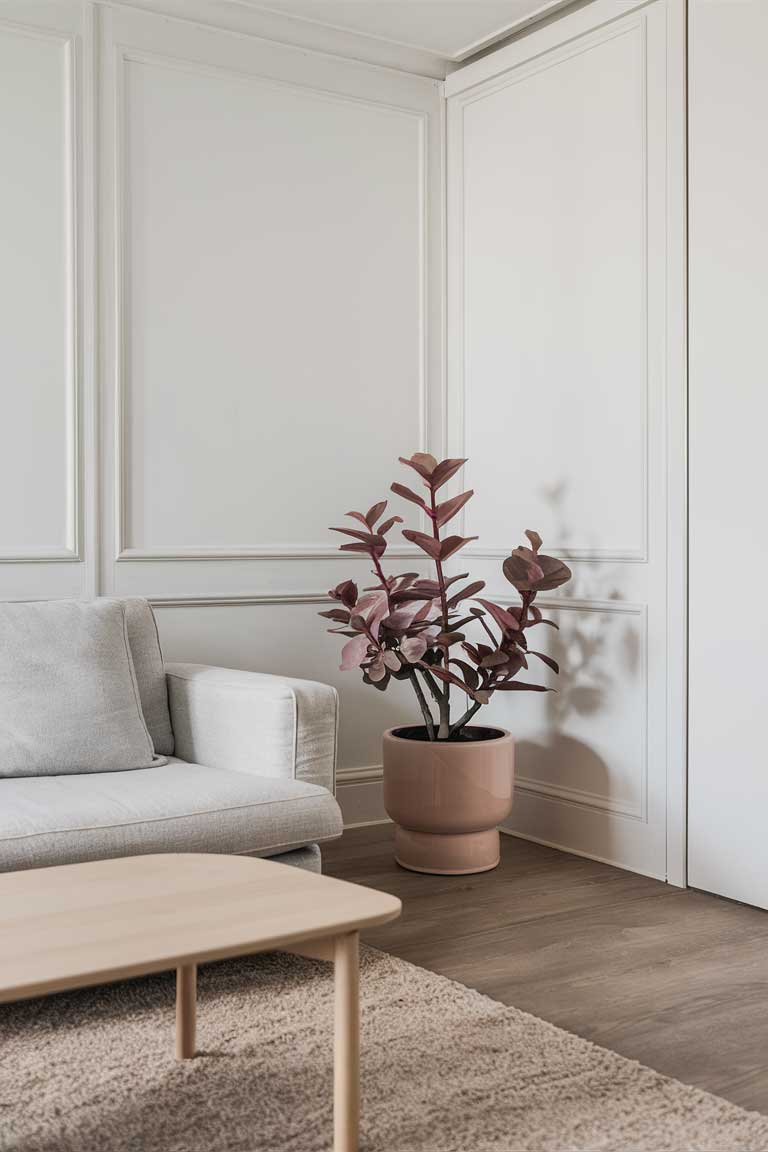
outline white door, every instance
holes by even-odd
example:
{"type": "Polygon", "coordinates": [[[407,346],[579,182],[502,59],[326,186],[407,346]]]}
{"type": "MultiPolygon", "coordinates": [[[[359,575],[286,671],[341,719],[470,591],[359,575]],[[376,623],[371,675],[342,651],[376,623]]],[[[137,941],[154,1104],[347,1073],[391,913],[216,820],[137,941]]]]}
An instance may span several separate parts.
{"type": "Polygon", "coordinates": [[[768,764],[765,723],[768,694],[765,657],[768,646],[768,626],[758,598],[768,562],[765,521],[768,354],[765,333],[768,308],[768,150],[768,76],[764,61],[768,36],[768,4],[763,0],[692,0],[689,21],[690,113],[690,419],[691,467],[690,554],[690,657],[689,878],[691,885],[768,908],[768,764]]]}
{"type": "Polygon", "coordinates": [[[598,0],[448,78],[449,440],[455,453],[469,457],[466,481],[478,493],[467,507],[465,532],[480,537],[473,555],[493,599],[516,596],[501,574],[501,560],[531,527],[573,568],[573,580],[547,603],[561,630],[539,638],[562,665],[558,695],[511,694],[489,711],[518,737],[517,790],[510,828],[525,836],[679,883],[684,880],[684,673],[685,365],[684,12],[681,0],[660,0],[641,6],[598,0]]]}

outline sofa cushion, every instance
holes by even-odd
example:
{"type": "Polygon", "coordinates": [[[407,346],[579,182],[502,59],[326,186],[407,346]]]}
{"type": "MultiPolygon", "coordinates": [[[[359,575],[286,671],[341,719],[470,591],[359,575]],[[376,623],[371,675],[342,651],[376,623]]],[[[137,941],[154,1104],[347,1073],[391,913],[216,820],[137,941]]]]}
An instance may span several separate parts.
{"type": "Polygon", "coordinates": [[[341,816],[334,797],[322,787],[290,779],[268,779],[222,769],[214,769],[172,758],[164,765],[141,771],[60,778],[55,777],[0,780],[0,871],[157,852],[206,852],[272,855],[341,835],[341,816]]]}
{"type": "Polygon", "coordinates": [[[154,745],[155,752],[164,755],[172,755],[174,751],[174,739],[169,710],[167,684],[155,616],[151,606],[147,600],[135,597],[118,600],[124,607],[128,637],[145,721],[154,745]]]}
{"type": "Polygon", "coordinates": [[[0,603],[0,777],[9,777],[117,771],[146,768],[156,762],[154,748],[144,720],[128,639],[124,609],[118,601],[100,600],[87,603],[72,601],[0,603]]]}

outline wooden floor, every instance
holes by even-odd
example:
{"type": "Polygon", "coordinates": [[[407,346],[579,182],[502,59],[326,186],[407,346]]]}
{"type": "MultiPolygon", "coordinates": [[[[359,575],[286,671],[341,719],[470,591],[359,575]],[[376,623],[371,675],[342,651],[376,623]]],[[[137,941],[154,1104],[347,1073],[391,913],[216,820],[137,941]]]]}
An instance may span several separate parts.
{"type": "Polygon", "coordinates": [[[693,891],[684,891],[628,872],[502,835],[502,863],[496,871],[472,877],[437,877],[406,872],[393,862],[391,825],[347,830],[340,841],[323,848],[324,872],[399,895],[405,905],[401,920],[364,934],[369,943],[516,1006],[683,1081],[703,1087],[742,1105],[768,1114],[768,913],[693,891]]]}

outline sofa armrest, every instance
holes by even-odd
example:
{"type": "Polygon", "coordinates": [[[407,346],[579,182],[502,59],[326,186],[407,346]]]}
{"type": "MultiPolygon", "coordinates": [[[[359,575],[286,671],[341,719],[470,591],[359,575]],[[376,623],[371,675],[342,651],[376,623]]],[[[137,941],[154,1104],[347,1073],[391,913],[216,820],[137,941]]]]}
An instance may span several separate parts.
{"type": "Polygon", "coordinates": [[[267,777],[291,777],[323,786],[334,793],[339,700],[335,689],[321,683],[197,664],[171,663],[165,665],[171,718],[175,741],[175,755],[186,761],[267,777]]]}

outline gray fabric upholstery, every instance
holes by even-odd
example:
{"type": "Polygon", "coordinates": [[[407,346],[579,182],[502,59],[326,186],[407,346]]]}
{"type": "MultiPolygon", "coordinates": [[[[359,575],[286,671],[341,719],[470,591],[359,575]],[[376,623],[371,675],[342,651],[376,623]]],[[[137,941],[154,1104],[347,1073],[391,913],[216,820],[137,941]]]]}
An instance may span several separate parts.
{"type": "Polygon", "coordinates": [[[263,777],[290,777],[334,790],[338,707],[337,693],[332,687],[318,683],[257,673],[209,667],[201,664],[166,664],[170,707],[176,754],[186,760],[263,777]]]}
{"type": "Polygon", "coordinates": [[[166,680],[157,627],[153,610],[147,600],[139,598],[125,598],[118,601],[124,608],[129,643],[145,721],[154,745],[155,752],[162,755],[172,755],[174,751],[174,740],[169,711],[166,680]]]}
{"type": "Polygon", "coordinates": [[[1,871],[157,852],[205,852],[274,855],[339,836],[343,828],[337,803],[327,790],[303,781],[262,777],[170,759],[167,763],[144,770],[97,775],[0,780],[0,867],[1,871]]]}
{"type": "Polygon", "coordinates": [[[146,768],[156,762],[153,745],[143,716],[127,634],[125,611],[118,601],[101,600],[88,603],[65,601],[0,603],[0,777],[44,776],[77,773],[110,773],[122,770],[146,768]]]}
{"type": "Polygon", "coordinates": [[[322,872],[322,859],[320,846],[315,843],[296,850],[271,857],[273,862],[298,867],[318,874],[322,872]]]}

